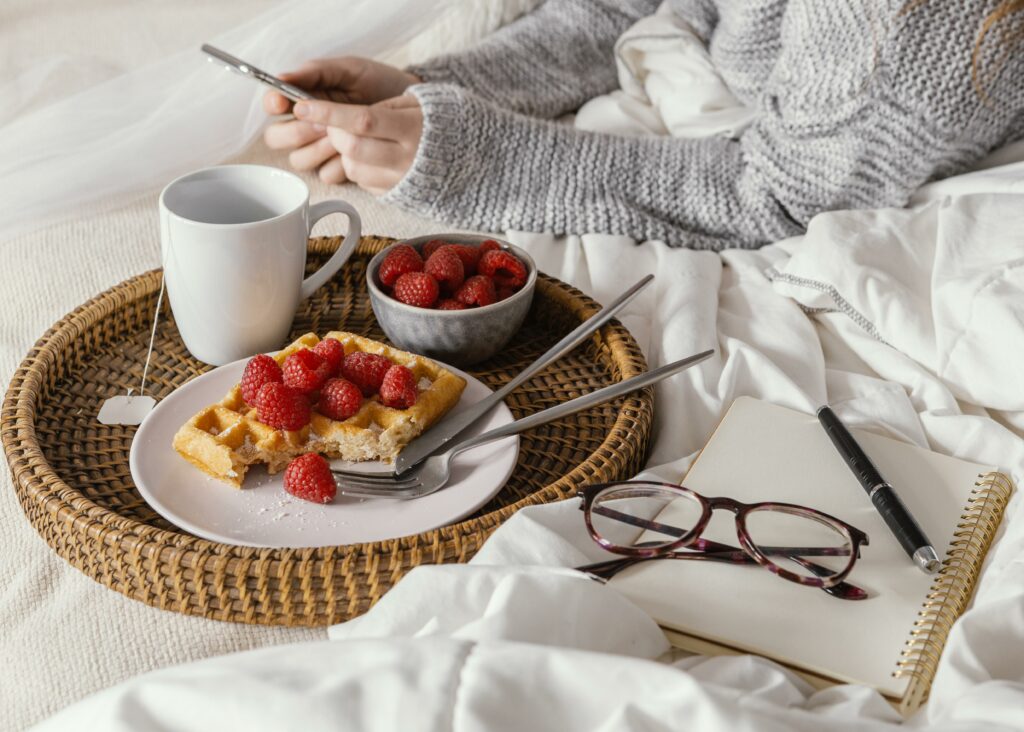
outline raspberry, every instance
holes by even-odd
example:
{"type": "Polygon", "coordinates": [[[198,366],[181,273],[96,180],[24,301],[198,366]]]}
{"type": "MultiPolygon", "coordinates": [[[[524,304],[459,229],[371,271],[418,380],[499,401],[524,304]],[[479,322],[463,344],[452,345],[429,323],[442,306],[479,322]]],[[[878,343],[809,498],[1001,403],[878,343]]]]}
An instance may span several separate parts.
{"type": "Polygon", "coordinates": [[[481,252],[477,247],[467,245],[455,244],[449,244],[446,248],[450,249],[459,257],[462,262],[466,277],[471,276],[477,273],[477,267],[481,252]]]}
{"type": "Polygon", "coordinates": [[[379,267],[378,276],[382,284],[391,288],[403,274],[423,271],[424,263],[423,259],[415,249],[409,245],[400,244],[391,248],[379,267]]]}
{"type": "Polygon", "coordinates": [[[401,409],[409,408],[416,403],[418,392],[415,376],[407,367],[397,364],[388,369],[380,388],[380,401],[386,406],[401,409]]]}
{"type": "Polygon", "coordinates": [[[525,284],[527,279],[527,269],[523,262],[511,252],[504,250],[493,250],[484,253],[481,257],[478,267],[480,274],[497,278],[499,275],[508,278],[509,283],[513,286],[521,286],[525,284]]]}
{"type": "Polygon", "coordinates": [[[317,409],[323,415],[339,421],[347,420],[358,412],[362,404],[363,398],[361,391],[355,384],[343,378],[335,378],[329,380],[322,389],[317,409]]]}
{"type": "Polygon", "coordinates": [[[241,396],[248,405],[255,405],[261,387],[266,383],[283,382],[283,376],[281,368],[275,360],[269,356],[260,354],[250,360],[245,367],[240,384],[241,396]]]}
{"type": "Polygon", "coordinates": [[[483,241],[478,248],[481,256],[488,251],[497,250],[501,250],[502,248],[500,244],[496,241],[492,239],[483,241]]]}
{"type": "Polygon", "coordinates": [[[467,306],[457,300],[450,298],[439,300],[436,310],[463,310],[467,309],[467,306]]]}
{"type": "Polygon", "coordinates": [[[465,272],[462,260],[453,247],[446,246],[437,250],[426,262],[424,272],[432,276],[438,281],[439,285],[449,292],[455,291],[465,281],[465,272]]]}
{"type": "Polygon", "coordinates": [[[344,346],[338,340],[331,338],[327,338],[317,343],[312,350],[328,364],[329,372],[329,376],[334,376],[338,374],[342,362],[345,356],[344,346]]]}
{"type": "Polygon", "coordinates": [[[472,305],[485,306],[496,302],[496,294],[494,284],[491,278],[481,275],[476,275],[466,280],[462,286],[456,292],[453,298],[466,305],[472,305]]]}
{"type": "Polygon", "coordinates": [[[302,393],[307,394],[317,391],[330,376],[330,367],[327,361],[309,349],[304,348],[289,356],[285,361],[283,369],[284,383],[302,393]]]}
{"type": "Polygon", "coordinates": [[[496,297],[498,301],[502,301],[508,298],[514,294],[517,290],[514,288],[506,286],[496,286],[496,297]]]}
{"type": "Polygon", "coordinates": [[[403,303],[422,308],[431,308],[437,299],[440,291],[437,280],[432,276],[423,272],[412,272],[401,275],[395,283],[393,291],[393,297],[403,303]]]}
{"type": "Polygon", "coordinates": [[[459,257],[463,264],[466,277],[476,274],[477,263],[480,257],[481,251],[477,246],[448,242],[440,239],[436,239],[427,242],[422,248],[422,255],[425,261],[428,259],[441,248],[448,248],[454,250],[459,257]]]}
{"type": "Polygon", "coordinates": [[[341,370],[342,376],[357,386],[362,392],[364,396],[369,397],[378,392],[388,370],[394,364],[387,358],[380,355],[356,351],[350,354],[344,359],[341,370]]]}
{"type": "Polygon", "coordinates": [[[435,239],[427,242],[422,246],[422,256],[424,260],[428,259],[440,248],[450,244],[442,239],[435,239]]]}
{"type": "Polygon", "coordinates": [[[257,401],[257,407],[259,420],[277,429],[292,431],[300,429],[309,423],[311,415],[311,409],[308,401],[302,393],[282,383],[272,382],[263,385],[258,394],[257,401]]]}
{"type": "Polygon", "coordinates": [[[337,494],[337,486],[327,461],[320,455],[313,453],[308,453],[293,459],[286,468],[284,474],[284,489],[290,494],[300,499],[315,503],[324,504],[331,502],[337,494]]]}

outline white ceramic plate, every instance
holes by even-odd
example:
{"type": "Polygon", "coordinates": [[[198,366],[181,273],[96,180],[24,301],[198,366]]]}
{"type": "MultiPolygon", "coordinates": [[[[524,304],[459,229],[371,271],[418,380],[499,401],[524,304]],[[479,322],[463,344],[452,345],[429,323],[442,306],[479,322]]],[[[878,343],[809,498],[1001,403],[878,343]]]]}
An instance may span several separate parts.
{"type": "MultiPolygon", "coordinates": [[[[519,452],[517,435],[469,450],[454,458],[450,484],[436,493],[409,501],[349,498],[339,494],[332,504],[318,505],[295,498],[283,490],[283,472],[270,477],[263,466],[251,467],[241,491],[206,475],[179,456],[172,447],[172,438],[180,426],[202,408],[221,399],[240,379],[246,362],[242,360],[216,369],[190,381],[162,400],[139,427],[130,450],[130,471],[140,494],[158,514],[194,535],[222,543],[262,547],[318,547],[384,540],[430,530],[456,521],[476,511],[499,491],[513,470],[519,452]]],[[[489,387],[468,374],[449,366],[445,367],[465,378],[468,383],[452,415],[490,394],[489,387]]],[[[473,436],[513,421],[512,413],[501,403],[466,432],[473,436]]],[[[335,466],[371,471],[385,469],[380,462],[352,463],[338,460],[335,466]]]]}

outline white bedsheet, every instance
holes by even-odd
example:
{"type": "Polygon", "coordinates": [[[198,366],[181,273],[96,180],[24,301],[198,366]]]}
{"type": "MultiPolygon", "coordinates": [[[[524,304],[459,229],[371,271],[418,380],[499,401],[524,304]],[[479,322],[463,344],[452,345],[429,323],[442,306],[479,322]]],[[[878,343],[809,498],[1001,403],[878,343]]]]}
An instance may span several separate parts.
{"type": "MultiPolygon", "coordinates": [[[[1024,208],[1020,196],[978,195],[913,209],[825,214],[814,221],[807,235],[756,251],[731,251],[720,256],[605,236],[571,237],[561,242],[542,235],[514,235],[538,260],[539,266],[606,300],[647,271],[657,273],[656,287],[636,302],[624,319],[656,365],[713,345],[720,352],[711,362],[667,381],[657,392],[653,473],[676,479],[734,397],[748,394],[807,411],[828,400],[845,420],[937,450],[999,465],[1020,481],[1024,476],[1024,442],[1020,437],[1024,390],[1019,361],[1024,352],[1024,208]]],[[[769,661],[754,657],[661,659],[668,646],[653,622],[616,593],[564,568],[601,556],[586,536],[575,501],[523,510],[498,531],[469,566],[420,567],[409,574],[366,616],[330,629],[331,641],[228,656],[150,674],[101,693],[51,719],[46,729],[64,729],[88,720],[107,729],[129,729],[149,721],[177,729],[203,729],[222,722],[254,728],[390,729],[410,724],[433,730],[529,729],[808,729],[871,729],[899,721],[894,711],[872,690],[847,685],[813,693],[803,682],[769,661]]],[[[1024,521],[1016,497],[975,600],[950,637],[929,705],[911,721],[941,728],[1024,727],[1024,521]]]]}

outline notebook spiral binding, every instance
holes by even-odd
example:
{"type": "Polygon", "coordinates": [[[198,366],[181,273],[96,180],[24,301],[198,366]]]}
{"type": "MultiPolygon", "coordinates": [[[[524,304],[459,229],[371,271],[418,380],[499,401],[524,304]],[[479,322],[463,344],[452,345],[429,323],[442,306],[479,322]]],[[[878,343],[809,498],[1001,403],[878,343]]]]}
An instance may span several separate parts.
{"type": "Polygon", "coordinates": [[[926,700],[944,646],[952,626],[967,607],[984,560],[1013,490],[1012,480],[1002,473],[993,472],[979,476],[966,509],[962,515],[940,571],[919,613],[893,676],[910,678],[910,683],[900,705],[900,711],[907,715],[926,700]]]}

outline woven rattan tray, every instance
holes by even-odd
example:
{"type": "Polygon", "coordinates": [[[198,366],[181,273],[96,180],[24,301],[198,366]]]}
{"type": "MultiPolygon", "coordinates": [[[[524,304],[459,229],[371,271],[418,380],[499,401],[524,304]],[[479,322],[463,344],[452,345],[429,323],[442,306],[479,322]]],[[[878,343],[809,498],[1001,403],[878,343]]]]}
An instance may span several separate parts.
{"type": "MultiPolygon", "coordinates": [[[[364,612],[408,570],[420,564],[468,561],[494,529],[522,506],[563,499],[583,483],[628,477],[641,466],[651,429],[652,403],[650,392],[639,393],[522,434],[519,459],[511,479],[495,498],[470,518],[441,529],[389,541],[315,549],[258,549],[221,544],[194,537],[161,518],[142,500],[129,475],[128,454],[135,427],[103,426],[95,418],[102,400],[138,385],[161,279],[155,270],[110,289],[65,317],[39,340],[12,379],[2,409],[2,441],[22,507],[35,528],[60,556],[103,585],[153,606],[217,619],[249,623],[314,626],[338,622],[364,612]]],[[[646,370],[644,358],[631,335],[615,320],[592,339],[514,391],[507,401],[517,418],[646,370]]],[[[504,354],[471,371],[492,388],[502,384],[598,307],[592,300],[557,280],[541,276],[528,322],[504,354]]],[[[300,306],[293,333],[342,329],[384,340],[373,316],[364,283],[366,263],[391,240],[364,236],[356,253],[335,279],[300,306]]],[[[158,329],[148,391],[158,399],[209,368],[192,358],[184,347],[168,310],[158,329]]],[[[309,268],[318,267],[341,242],[336,237],[310,240],[309,268]]]]}

